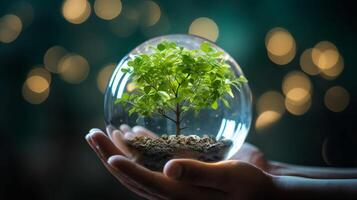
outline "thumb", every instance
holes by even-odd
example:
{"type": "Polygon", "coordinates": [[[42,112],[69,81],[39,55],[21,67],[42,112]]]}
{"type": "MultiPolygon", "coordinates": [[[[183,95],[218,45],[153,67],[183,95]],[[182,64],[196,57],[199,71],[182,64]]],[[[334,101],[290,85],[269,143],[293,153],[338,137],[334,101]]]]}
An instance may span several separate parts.
{"type": "Polygon", "coordinates": [[[237,171],[236,165],[238,161],[225,161],[214,163],[208,163],[190,159],[176,159],[168,161],[164,168],[164,174],[169,177],[177,180],[187,182],[193,185],[208,187],[210,187],[218,189],[227,188],[227,185],[231,179],[231,176],[236,169],[237,171]]]}

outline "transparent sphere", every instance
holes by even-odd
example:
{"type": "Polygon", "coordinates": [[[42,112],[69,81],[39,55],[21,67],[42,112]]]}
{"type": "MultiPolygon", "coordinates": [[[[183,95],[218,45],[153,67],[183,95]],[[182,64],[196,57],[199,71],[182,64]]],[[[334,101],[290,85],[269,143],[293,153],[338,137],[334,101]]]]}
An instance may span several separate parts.
{"type": "MultiPolygon", "coordinates": [[[[158,115],[153,115],[150,117],[145,117],[134,113],[130,115],[124,104],[116,102],[125,93],[129,94],[135,90],[135,85],[132,81],[130,72],[124,73],[122,69],[128,67],[128,61],[132,60],[139,55],[144,54],[150,54],[154,51],[149,47],[156,46],[161,42],[165,40],[174,42],[179,46],[191,50],[196,49],[200,49],[200,45],[204,42],[208,42],[212,47],[224,53],[222,57],[230,67],[233,73],[236,77],[240,77],[243,73],[240,67],[232,57],[222,49],[215,44],[205,39],[196,36],[179,34],[157,37],[149,40],[143,43],[134,49],[122,59],[114,71],[110,79],[105,93],[104,112],[106,125],[110,125],[119,128],[122,124],[126,124],[132,127],[139,125],[147,129],[150,134],[149,137],[153,133],[159,137],[165,135],[166,139],[175,134],[176,129],[176,125],[173,121],[158,115]]],[[[188,154],[181,154],[163,159],[165,163],[168,159],[186,157],[210,161],[216,161],[228,159],[238,151],[243,144],[250,128],[252,117],[252,98],[250,89],[247,83],[243,83],[239,90],[232,86],[232,90],[234,97],[227,98],[230,107],[222,105],[223,103],[219,101],[217,109],[205,108],[196,113],[191,110],[187,111],[184,117],[180,123],[185,128],[181,130],[181,135],[192,137],[191,140],[207,137],[216,141],[230,141],[227,149],[219,156],[212,159],[200,159],[200,157],[188,156],[188,154]]],[[[151,154],[147,159],[151,159],[155,162],[161,162],[151,154]]],[[[150,168],[160,170],[160,167],[155,168],[145,164],[142,158],[140,163],[145,165],[150,168]]],[[[210,143],[210,149],[215,148],[213,147],[218,144],[210,143]]],[[[167,115],[174,118],[174,113],[167,113],[167,115]]],[[[125,142],[120,142],[121,145],[125,145],[125,142]]],[[[179,141],[177,145],[183,144],[179,141]]]]}

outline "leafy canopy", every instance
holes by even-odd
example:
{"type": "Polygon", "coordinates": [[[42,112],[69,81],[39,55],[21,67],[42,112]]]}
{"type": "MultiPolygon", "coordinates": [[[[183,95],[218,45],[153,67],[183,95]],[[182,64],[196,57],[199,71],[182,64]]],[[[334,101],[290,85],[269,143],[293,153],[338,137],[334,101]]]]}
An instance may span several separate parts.
{"type": "Polygon", "coordinates": [[[247,82],[246,78],[242,76],[237,78],[233,73],[229,66],[222,57],[223,52],[218,51],[206,42],[201,43],[200,49],[191,50],[177,46],[176,42],[168,41],[163,41],[155,47],[152,47],[153,53],[149,54],[140,54],[128,62],[128,66],[121,69],[124,73],[130,73],[136,88],[132,93],[125,92],[122,97],[116,100],[117,103],[129,104],[129,114],[136,113],[143,116],[150,116],[154,114],[158,114],[175,122],[178,126],[181,121],[180,117],[185,112],[191,110],[198,112],[204,108],[208,108],[217,109],[220,100],[226,108],[230,106],[227,100],[229,96],[233,98],[232,86],[240,90],[242,83],[247,82]],[[176,119],[175,119],[167,113],[176,114],[176,119]]]}

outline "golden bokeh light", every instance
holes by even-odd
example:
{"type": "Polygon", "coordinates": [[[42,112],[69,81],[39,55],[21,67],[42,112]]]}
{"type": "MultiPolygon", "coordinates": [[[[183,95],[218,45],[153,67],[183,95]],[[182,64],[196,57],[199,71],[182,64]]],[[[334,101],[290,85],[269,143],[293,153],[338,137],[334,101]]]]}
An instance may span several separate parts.
{"type": "Polygon", "coordinates": [[[59,75],[66,81],[70,83],[77,84],[85,80],[89,73],[89,65],[87,60],[83,57],[79,55],[73,54],[72,54],[64,56],[59,62],[58,69],[59,75]]]}
{"type": "Polygon", "coordinates": [[[97,16],[105,20],[111,20],[117,17],[120,13],[122,9],[122,4],[120,0],[95,0],[94,5],[94,10],[97,16]]]}
{"type": "Polygon", "coordinates": [[[67,54],[67,50],[60,46],[58,46],[57,45],[48,49],[45,54],[43,60],[45,67],[45,68],[51,72],[56,73],[58,73],[58,64],[61,58],[67,54]]]}
{"type": "Polygon", "coordinates": [[[62,6],[62,13],[65,19],[71,23],[76,24],[80,24],[86,21],[89,17],[91,12],[91,8],[90,3],[86,0],[65,0],[62,6]]]}
{"type": "Polygon", "coordinates": [[[330,110],[334,112],[340,112],[344,110],[345,110],[348,105],[350,100],[350,96],[347,90],[340,86],[334,86],[327,90],[324,97],[324,102],[326,107],[330,110]]]}
{"type": "Polygon", "coordinates": [[[296,50],[295,45],[290,52],[282,56],[277,56],[273,54],[268,51],[268,56],[270,60],[276,64],[281,65],[285,65],[291,62],[294,58],[296,54],[296,50]]]}
{"type": "Polygon", "coordinates": [[[30,78],[32,76],[39,76],[45,79],[49,85],[51,83],[52,77],[49,71],[48,71],[44,68],[41,66],[37,66],[35,67],[27,74],[27,78],[30,78]]]}
{"type": "Polygon", "coordinates": [[[267,33],[265,41],[267,50],[272,54],[276,56],[282,56],[288,54],[294,46],[295,45],[295,41],[291,34],[285,29],[281,28],[277,27],[279,28],[274,28],[267,33]]]}
{"type": "Polygon", "coordinates": [[[26,83],[29,89],[34,92],[37,93],[41,93],[48,89],[49,85],[49,84],[45,78],[41,76],[35,75],[33,76],[29,76],[31,77],[27,78],[26,83]]]}
{"type": "Polygon", "coordinates": [[[287,111],[294,115],[302,115],[308,111],[311,105],[312,85],[310,80],[308,76],[305,74],[299,71],[292,71],[285,76],[283,80],[282,86],[282,90],[285,95],[285,106],[287,111]]]}
{"type": "Polygon", "coordinates": [[[102,68],[99,73],[97,77],[97,86],[99,90],[103,93],[104,93],[108,82],[111,75],[115,67],[115,64],[113,63],[111,63],[102,68]]]}
{"type": "Polygon", "coordinates": [[[311,98],[306,98],[306,100],[302,101],[295,101],[291,99],[287,98],[285,98],[285,106],[288,112],[294,115],[302,115],[306,113],[309,109],[311,106],[311,98]]]}
{"type": "Polygon", "coordinates": [[[342,56],[340,54],[338,62],[332,67],[328,69],[325,69],[321,71],[321,76],[326,79],[328,80],[332,80],[337,78],[342,72],[344,68],[344,60],[342,56]]]}
{"type": "Polygon", "coordinates": [[[140,8],[141,12],[140,11],[141,16],[141,20],[143,25],[146,26],[152,26],[156,24],[160,19],[161,15],[161,11],[159,5],[153,1],[147,0],[142,3],[140,8]]]}
{"type": "Polygon", "coordinates": [[[279,92],[273,91],[268,91],[261,95],[258,100],[256,105],[256,109],[258,114],[258,116],[255,123],[255,128],[257,129],[261,129],[266,127],[271,124],[272,124],[280,119],[282,115],[285,111],[284,102],[284,97],[279,92]]]}
{"type": "Polygon", "coordinates": [[[265,39],[265,43],[269,58],[275,63],[280,65],[284,65],[288,63],[295,57],[296,53],[296,44],[294,39],[290,32],[285,29],[278,27],[270,30],[267,34],[265,39]]]}
{"type": "Polygon", "coordinates": [[[39,104],[43,102],[48,98],[49,94],[50,88],[48,87],[43,91],[40,93],[35,92],[28,87],[30,86],[26,83],[29,81],[25,81],[22,88],[22,95],[24,99],[28,102],[32,104],[39,104]]]}
{"type": "Polygon", "coordinates": [[[299,88],[293,88],[287,92],[286,97],[288,99],[298,105],[306,103],[311,97],[311,95],[309,91],[303,88],[299,88]]]}
{"type": "Polygon", "coordinates": [[[282,90],[286,97],[289,101],[293,101],[296,104],[302,104],[306,103],[306,101],[310,99],[312,92],[312,85],[310,80],[308,76],[303,73],[299,71],[293,71],[291,72],[290,72],[284,77],[282,85],[282,90]]]}
{"type": "Polygon", "coordinates": [[[328,41],[322,41],[318,43],[317,43],[312,50],[312,57],[313,63],[321,69],[324,70],[329,69],[334,66],[338,62],[339,58],[339,53],[337,47],[332,43],[328,41]]]}
{"type": "Polygon", "coordinates": [[[279,120],[282,114],[274,111],[267,110],[269,111],[265,111],[258,116],[256,120],[255,125],[256,130],[262,129],[265,128],[270,125],[279,120]]]}
{"type": "Polygon", "coordinates": [[[5,43],[10,43],[14,41],[20,34],[22,30],[22,23],[21,19],[17,16],[12,14],[7,14],[0,18],[0,42],[5,43]]]}
{"type": "Polygon", "coordinates": [[[269,111],[274,111],[278,113],[282,114],[285,112],[284,103],[284,97],[279,92],[275,91],[267,91],[258,98],[256,106],[257,112],[259,114],[260,114],[266,111],[271,110],[269,111]]]}
{"type": "Polygon", "coordinates": [[[300,66],[302,70],[306,73],[310,75],[318,75],[320,72],[320,68],[315,65],[312,59],[312,48],[308,48],[310,49],[307,49],[301,54],[300,59],[300,66]]]}
{"type": "Polygon", "coordinates": [[[51,74],[45,69],[41,67],[36,67],[29,72],[25,81],[22,88],[22,94],[24,99],[28,102],[32,104],[39,104],[45,101],[47,98],[49,94],[51,79],[51,74]]]}
{"type": "Polygon", "coordinates": [[[212,19],[205,17],[202,17],[195,19],[191,24],[189,28],[189,34],[196,35],[205,38],[214,42],[216,41],[219,35],[219,29],[217,25],[212,19]]]}

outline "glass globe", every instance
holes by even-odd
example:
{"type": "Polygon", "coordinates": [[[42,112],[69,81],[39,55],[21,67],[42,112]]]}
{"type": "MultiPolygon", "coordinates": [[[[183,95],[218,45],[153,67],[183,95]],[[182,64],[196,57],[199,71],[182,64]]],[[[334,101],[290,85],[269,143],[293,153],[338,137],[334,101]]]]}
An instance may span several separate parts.
{"type": "MultiPolygon", "coordinates": [[[[122,70],[128,67],[128,62],[135,59],[138,55],[147,54],[149,55],[153,53],[153,47],[155,47],[163,41],[175,42],[178,47],[182,47],[189,50],[200,49],[202,42],[209,43],[211,47],[219,51],[223,52],[222,58],[236,77],[242,76],[243,72],[237,63],[229,54],[212,42],[196,36],[181,34],[174,34],[153,38],[143,43],[128,53],[119,63],[115,69],[110,79],[105,94],[104,111],[106,126],[110,125],[119,129],[122,124],[130,125],[130,127],[141,126],[140,133],[145,129],[149,134],[143,137],[141,143],[136,145],[141,147],[150,140],[153,146],[140,153],[145,155],[132,156],[137,162],[153,170],[161,170],[164,165],[169,159],[176,158],[191,158],[206,161],[217,161],[229,159],[240,149],[244,142],[248,133],[251,124],[252,116],[252,98],[250,89],[247,82],[243,83],[240,88],[232,88],[233,97],[227,98],[229,106],[222,105],[222,101],[219,101],[217,108],[206,107],[197,112],[192,110],[188,110],[180,122],[183,128],[180,133],[181,140],[174,140],[177,126],[173,121],[159,115],[144,116],[136,113],[129,114],[128,105],[117,101],[126,93],[130,95],[131,93],[135,92],[135,84],[132,79],[132,73],[122,70]],[[173,145],[177,147],[191,143],[201,149],[200,153],[195,152],[183,153],[176,149],[166,150],[170,153],[159,151],[163,143],[173,145]],[[159,137],[162,143],[156,143],[151,137],[159,137]],[[206,147],[202,151],[202,145],[196,142],[205,143],[206,147]],[[224,146],[223,150],[219,149],[219,145],[224,146]]],[[[139,141],[131,138],[131,142],[120,142],[121,145],[127,145],[126,151],[139,152],[133,146],[134,143],[139,141]]],[[[165,114],[174,118],[174,113],[167,112],[165,114]]]]}

